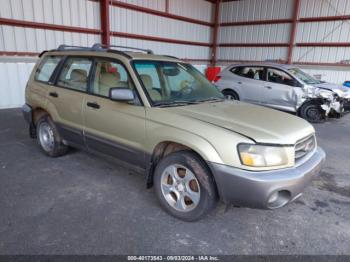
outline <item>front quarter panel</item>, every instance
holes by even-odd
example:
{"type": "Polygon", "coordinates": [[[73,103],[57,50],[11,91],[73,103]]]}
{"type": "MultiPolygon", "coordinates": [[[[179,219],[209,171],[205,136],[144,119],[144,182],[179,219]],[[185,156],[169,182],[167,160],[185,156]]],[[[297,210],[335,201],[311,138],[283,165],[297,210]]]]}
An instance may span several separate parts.
{"type": "Polygon", "coordinates": [[[251,139],[248,138],[221,127],[191,118],[172,112],[171,108],[147,108],[146,113],[146,151],[151,154],[159,143],[164,142],[175,142],[181,144],[190,148],[200,155],[205,161],[237,167],[240,167],[241,163],[237,151],[237,145],[240,143],[254,143],[251,139]]]}

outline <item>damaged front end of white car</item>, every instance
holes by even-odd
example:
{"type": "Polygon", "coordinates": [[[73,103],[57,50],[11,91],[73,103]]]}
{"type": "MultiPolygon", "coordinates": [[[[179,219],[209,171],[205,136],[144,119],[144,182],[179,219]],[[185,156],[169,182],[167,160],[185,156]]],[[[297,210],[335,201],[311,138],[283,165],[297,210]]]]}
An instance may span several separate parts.
{"type": "Polygon", "coordinates": [[[320,122],[329,117],[334,117],[338,118],[342,116],[345,112],[349,110],[348,106],[350,105],[350,94],[349,90],[343,90],[339,88],[329,88],[327,83],[319,85],[308,85],[304,87],[304,93],[297,105],[299,105],[298,110],[299,114],[304,118],[311,122],[320,122]]]}

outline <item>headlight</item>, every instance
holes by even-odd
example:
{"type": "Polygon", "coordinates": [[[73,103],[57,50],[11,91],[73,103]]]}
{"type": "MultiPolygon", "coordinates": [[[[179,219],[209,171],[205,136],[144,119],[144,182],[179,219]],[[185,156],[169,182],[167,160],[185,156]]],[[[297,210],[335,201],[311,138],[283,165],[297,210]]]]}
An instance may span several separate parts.
{"type": "Polygon", "coordinates": [[[254,167],[260,167],[279,166],[288,165],[288,157],[287,152],[285,147],[279,146],[269,146],[249,144],[238,144],[238,152],[240,156],[240,159],[243,165],[254,167]]]}
{"type": "Polygon", "coordinates": [[[333,93],[331,92],[326,91],[322,91],[318,93],[320,94],[319,95],[323,98],[332,100],[333,98],[333,93]]]}

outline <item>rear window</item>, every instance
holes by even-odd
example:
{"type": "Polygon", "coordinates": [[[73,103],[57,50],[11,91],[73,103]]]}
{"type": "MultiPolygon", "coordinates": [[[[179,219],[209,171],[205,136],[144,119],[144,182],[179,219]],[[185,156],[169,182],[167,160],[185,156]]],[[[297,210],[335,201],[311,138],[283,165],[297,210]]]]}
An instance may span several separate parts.
{"type": "Polygon", "coordinates": [[[48,56],[43,59],[38,68],[35,75],[35,80],[43,82],[48,82],[51,76],[61,59],[61,57],[55,56],[48,56]]]}

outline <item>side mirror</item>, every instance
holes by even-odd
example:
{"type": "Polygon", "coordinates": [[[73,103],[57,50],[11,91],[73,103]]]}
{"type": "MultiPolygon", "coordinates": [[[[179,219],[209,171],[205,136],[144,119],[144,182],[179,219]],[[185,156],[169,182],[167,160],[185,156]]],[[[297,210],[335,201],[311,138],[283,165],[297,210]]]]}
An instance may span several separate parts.
{"type": "Polygon", "coordinates": [[[111,88],[109,91],[109,98],[114,101],[125,102],[129,102],[134,101],[135,97],[133,91],[129,89],[125,88],[111,88]]]}

